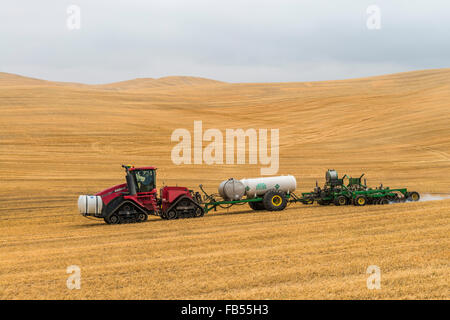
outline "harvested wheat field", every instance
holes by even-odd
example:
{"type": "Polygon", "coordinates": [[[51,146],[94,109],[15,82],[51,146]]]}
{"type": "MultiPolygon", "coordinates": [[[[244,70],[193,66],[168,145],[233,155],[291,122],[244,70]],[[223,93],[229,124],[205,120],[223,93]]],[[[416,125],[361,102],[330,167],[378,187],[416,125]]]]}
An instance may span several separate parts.
{"type": "Polygon", "coordinates": [[[170,77],[159,79],[139,79],[104,85],[90,85],[52,82],[0,73],[0,174],[2,187],[0,191],[0,299],[384,299],[449,299],[450,241],[450,178],[450,68],[413,72],[359,79],[323,82],[234,84],[192,77],[170,77]],[[76,204],[78,194],[91,194],[124,181],[123,164],[158,166],[157,185],[183,185],[197,190],[201,182],[209,192],[216,192],[219,182],[228,178],[258,177],[262,165],[175,165],[171,160],[171,133],[178,128],[186,128],[192,133],[194,120],[203,120],[203,129],[278,128],[280,136],[280,165],[278,174],[291,174],[297,177],[297,193],[311,191],[317,179],[322,185],[325,171],[330,168],[356,176],[365,171],[369,184],[408,188],[420,192],[425,199],[441,195],[440,200],[366,207],[347,206],[343,207],[294,204],[282,212],[251,211],[247,205],[209,213],[202,218],[169,221],[154,217],[141,224],[107,225],[101,220],[89,220],[79,215],[76,204]],[[81,290],[68,290],[66,267],[77,264],[81,269],[81,290]],[[381,268],[381,290],[368,290],[366,268],[375,264],[381,268]]]}

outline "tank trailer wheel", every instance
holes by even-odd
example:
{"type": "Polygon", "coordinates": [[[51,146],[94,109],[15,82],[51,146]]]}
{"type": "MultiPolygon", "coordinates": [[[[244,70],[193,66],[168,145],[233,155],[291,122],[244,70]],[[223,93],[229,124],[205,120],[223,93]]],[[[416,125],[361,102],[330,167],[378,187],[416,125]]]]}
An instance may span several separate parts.
{"type": "Polygon", "coordinates": [[[412,201],[418,201],[420,200],[420,196],[418,192],[413,191],[408,194],[407,200],[412,201]]]}
{"type": "Polygon", "coordinates": [[[248,202],[249,205],[251,209],[255,210],[256,211],[264,210],[265,208],[263,202],[248,202]]]}
{"type": "Polygon", "coordinates": [[[263,198],[263,200],[264,208],[269,211],[280,211],[284,209],[287,205],[287,200],[283,192],[278,191],[274,190],[269,190],[271,191],[266,192],[263,198]]]}
{"type": "Polygon", "coordinates": [[[334,204],[337,206],[341,206],[346,205],[348,204],[348,200],[346,196],[341,195],[339,196],[334,200],[334,204]]]}
{"type": "Polygon", "coordinates": [[[354,203],[357,206],[364,206],[366,205],[368,201],[366,196],[362,195],[359,195],[355,198],[354,203]]]}

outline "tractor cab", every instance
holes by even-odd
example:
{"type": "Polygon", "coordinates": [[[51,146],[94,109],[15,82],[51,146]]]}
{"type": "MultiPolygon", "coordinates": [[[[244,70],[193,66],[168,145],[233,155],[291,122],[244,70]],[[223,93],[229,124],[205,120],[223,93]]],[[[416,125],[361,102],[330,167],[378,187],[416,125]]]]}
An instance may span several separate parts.
{"type": "Polygon", "coordinates": [[[144,193],[150,193],[155,191],[156,187],[156,167],[144,167],[136,168],[132,166],[128,166],[122,165],[126,171],[126,181],[128,189],[130,195],[134,195],[144,193]]]}

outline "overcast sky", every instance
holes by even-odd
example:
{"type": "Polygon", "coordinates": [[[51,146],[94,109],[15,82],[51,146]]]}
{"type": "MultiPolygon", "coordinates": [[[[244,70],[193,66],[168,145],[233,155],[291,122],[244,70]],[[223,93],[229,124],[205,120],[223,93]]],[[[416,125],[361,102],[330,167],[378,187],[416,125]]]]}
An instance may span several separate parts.
{"type": "Polygon", "coordinates": [[[351,78],[422,69],[450,67],[450,0],[444,0],[271,0],[120,0],[116,1],[98,0],[16,0],[2,2],[0,9],[0,71],[50,80],[89,83],[105,83],[144,77],[155,78],[172,75],[197,76],[232,82],[256,82],[309,81],[351,78]],[[68,29],[67,21],[73,24],[73,15],[66,12],[71,4],[80,7],[80,29],[68,29]],[[381,29],[368,29],[367,22],[374,28],[374,15],[366,12],[369,5],[377,5],[381,11],[380,20],[381,29]]]}

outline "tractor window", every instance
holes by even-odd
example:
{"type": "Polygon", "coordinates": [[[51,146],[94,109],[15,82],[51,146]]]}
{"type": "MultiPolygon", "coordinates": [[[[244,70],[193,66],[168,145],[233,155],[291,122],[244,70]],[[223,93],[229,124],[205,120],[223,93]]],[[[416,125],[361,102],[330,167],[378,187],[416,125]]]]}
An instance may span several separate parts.
{"type": "Polygon", "coordinates": [[[155,183],[154,170],[137,170],[136,169],[135,174],[137,185],[138,192],[148,192],[152,191],[155,187],[155,183]]]}

